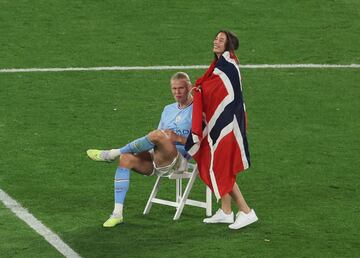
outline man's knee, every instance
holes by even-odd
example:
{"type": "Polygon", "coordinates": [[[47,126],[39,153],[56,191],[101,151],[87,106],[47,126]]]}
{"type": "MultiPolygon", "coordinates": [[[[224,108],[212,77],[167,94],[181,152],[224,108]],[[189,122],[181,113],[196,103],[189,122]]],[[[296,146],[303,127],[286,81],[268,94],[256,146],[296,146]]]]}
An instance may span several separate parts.
{"type": "Polygon", "coordinates": [[[120,156],[119,162],[119,166],[127,168],[133,168],[135,160],[135,158],[133,154],[129,153],[125,153],[120,156]]]}
{"type": "Polygon", "coordinates": [[[158,129],[153,131],[148,134],[149,140],[154,143],[157,143],[165,141],[170,141],[170,137],[162,130],[158,129]]]}

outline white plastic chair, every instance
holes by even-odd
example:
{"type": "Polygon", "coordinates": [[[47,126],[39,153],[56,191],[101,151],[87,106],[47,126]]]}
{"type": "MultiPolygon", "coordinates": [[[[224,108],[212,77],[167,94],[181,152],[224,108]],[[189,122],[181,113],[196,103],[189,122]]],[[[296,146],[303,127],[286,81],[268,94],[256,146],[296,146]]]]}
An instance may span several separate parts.
{"type": "Polygon", "coordinates": [[[144,215],[149,213],[153,203],[175,207],[176,211],[173,221],[179,219],[183,209],[185,205],[189,205],[204,208],[206,209],[206,215],[211,217],[212,213],[212,197],[210,188],[206,186],[206,192],[205,201],[200,201],[188,199],[191,189],[193,185],[198,174],[197,165],[189,163],[188,166],[188,171],[181,173],[182,174],[173,173],[169,176],[158,176],[151,193],[143,213],[144,215]],[[172,180],[176,180],[176,192],[175,201],[171,201],[162,199],[156,197],[160,187],[160,181],[165,178],[172,180]],[[187,179],[189,180],[183,193],[182,189],[182,179],[187,179]]]}

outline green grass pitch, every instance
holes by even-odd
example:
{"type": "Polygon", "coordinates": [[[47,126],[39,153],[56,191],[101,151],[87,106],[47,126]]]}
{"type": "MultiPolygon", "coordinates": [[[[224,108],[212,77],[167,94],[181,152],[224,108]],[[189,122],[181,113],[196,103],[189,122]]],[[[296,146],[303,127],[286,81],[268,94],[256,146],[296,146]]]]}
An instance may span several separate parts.
{"type": "MultiPolygon", "coordinates": [[[[149,216],[142,216],[143,210],[155,179],[132,173],[125,211],[125,223],[113,229],[103,229],[101,225],[112,210],[113,200],[112,182],[116,165],[95,163],[87,159],[85,152],[88,148],[108,148],[126,143],[156,127],[163,106],[173,101],[169,89],[169,78],[174,71],[27,73],[0,73],[0,187],[17,200],[83,257],[254,257],[355,257],[360,255],[359,185],[360,111],[360,74],[358,69],[243,69],[242,74],[249,119],[249,139],[253,165],[249,171],[238,176],[238,183],[250,205],[255,208],[260,219],[258,223],[239,231],[229,231],[225,225],[203,225],[204,210],[186,206],[179,221],[172,221],[175,209],[154,204],[149,216]]],[[[351,0],[315,1],[206,1],[0,1],[0,68],[123,66],[208,64],[211,59],[211,40],[218,29],[225,27],[234,30],[240,37],[241,45],[238,53],[241,63],[360,63],[359,18],[360,3],[351,0]]],[[[0,257],[62,257],[59,253],[0,203],[0,257]]],[[[204,185],[198,180],[190,197],[199,199],[204,197],[204,185]]],[[[170,182],[161,187],[160,195],[173,197],[174,184],[170,182]]],[[[193,80],[202,74],[202,70],[187,70],[193,80]]]]}

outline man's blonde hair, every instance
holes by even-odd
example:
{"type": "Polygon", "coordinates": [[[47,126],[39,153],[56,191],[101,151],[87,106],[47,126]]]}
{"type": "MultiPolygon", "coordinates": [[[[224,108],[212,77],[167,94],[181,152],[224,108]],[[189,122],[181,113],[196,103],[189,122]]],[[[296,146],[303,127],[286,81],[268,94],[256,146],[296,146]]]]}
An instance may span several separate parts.
{"type": "Polygon", "coordinates": [[[175,73],[173,76],[172,74],[171,81],[174,80],[185,80],[189,86],[189,84],[191,84],[190,78],[187,73],[183,72],[179,72],[175,73]]]}

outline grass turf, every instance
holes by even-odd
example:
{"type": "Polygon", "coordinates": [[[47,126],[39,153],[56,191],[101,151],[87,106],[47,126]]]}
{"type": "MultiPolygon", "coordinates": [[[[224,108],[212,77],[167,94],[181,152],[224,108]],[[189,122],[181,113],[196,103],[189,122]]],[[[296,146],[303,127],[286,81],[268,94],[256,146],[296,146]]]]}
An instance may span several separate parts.
{"type": "MultiPolygon", "coordinates": [[[[243,70],[245,96],[249,114],[249,136],[253,165],[250,171],[239,176],[238,181],[248,201],[257,210],[260,222],[242,231],[229,232],[224,225],[202,225],[204,211],[187,206],[180,220],[173,223],[174,208],[155,205],[148,216],[141,215],[154,180],[133,174],[127,199],[125,224],[111,230],[102,229],[101,225],[112,210],[112,180],[116,165],[91,163],[85,156],[85,150],[92,147],[107,148],[124,143],[156,127],[163,106],[172,101],[168,88],[168,79],[173,71],[153,72],[111,72],[0,74],[0,146],[4,149],[0,163],[0,187],[20,202],[84,257],[112,256],[129,257],[168,257],[172,256],[223,257],[246,256],[269,257],[278,256],[317,257],[321,256],[352,257],[359,253],[359,190],[358,159],[360,126],[357,116],[359,109],[359,72],[354,69],[304,70],[243,70]]],[[[80,66],[206,64],[211,58],[211,42],[215,32],[222,27],[230,28],[239,34],[242,46],[238,52],[241,63],[359,63],[359,3],[353,0],[315,1],[229,1],[225,6],[216,1],[152,1],[148,3],[141,1],[65,1],[5,1],[0,1],[0,67],[59,67],[80,66]]],[[[1,207],[2,220],[0,254],[4,256],[26,256],[42,253],[45,258],[59,255],[45,243],[39,243],[40,237],[30,231],[19,236],[12,230],[27,231],[23,224],[1,207]],[[39,244],[27,249],[30,242],[39,244]]],[[[203,198],[203,187],[198,181],[191,197],[203,198]]],[[[173,190],[173,185],[164,184],[161,194],[173,190]]],[[[189,75],[194,79],[202,72],[192,70],[189,75]]]]}
{"type": "Polygon", "coordinates": [[[60,67],[85,66],[142,65],[207,64],[212,56],[210,51],[213,36],[221,27],[230,28],[239,34],[241,43],[240,58],[243,63],[360,63],[360,51],[358,31],[360,30],[359,17],[359,2],[355,0],[279,1],[227,1],[225,5],[216,0],[187,1],[142,1],[138,0],[128,1],[43,1],[13,1],[1,0],[0,5],[0,67],[6,68],[15,67],[60,67]]]}
{"type": "MultiPolygon", "coordinates": [[[[360,210],[354,203],[359,202],[359,191],[355,185],[360,181],[355,169],[360,164],[355,154],[360,142],[356,136],[359,126],[354,117],[359,108],[357,83],[359,75],[356,70],[243,70],[244,86],[250,121],[249,134],[253,165],[250,171],[239,176],[238,181],[251,206],[255,207],[261,222],[241,231],[231,232],[223,225],[203,225],[204,210],[186,207],[180,221],[172,222],[173,208],[154,205],[149,216],[143,216],[142,211],[155,179],[132,174],[130,190],[127,197],[125,224],[111,230],[102,229],[101,225],[112,209],[112,180],[116,165],[94,163],[86,158],[85,149],[92,147],[107,148],[141,135],[156,126],[162,106],[172,100],[169,94],[168,82],[169,72],[116,72],[7,75],[3,79],[7,95],[1,101],[2,121],[1,143],[8,151],[4,153],[0,181],[2,188],[10,193],[83,256],[87,257],[108,256],[135,257],[141,255],[148,257],[170,257],[175,250],[180,257],[188,255],[214,257],[221,253],[230,256],[239,255],[264,257],[279,256],[350,256],[358,251],[359,224],[356,215],[360,210]]],[[[191,197],[202,198],[204,188],[199,181],[191,197]]],[[[164,184],[161,195],[171,191],[174,185],[164,184]]],[[[193,77],[198,75],[200,71],[190,71],[193,77]]]]}
{"type": "Polygon", "coordinates": [[[61,257],[63,256],[41,237],[21,221],[21,222],[0,202],[0,229],[0,245],[1,257],[45,257],[61,257]]]}

